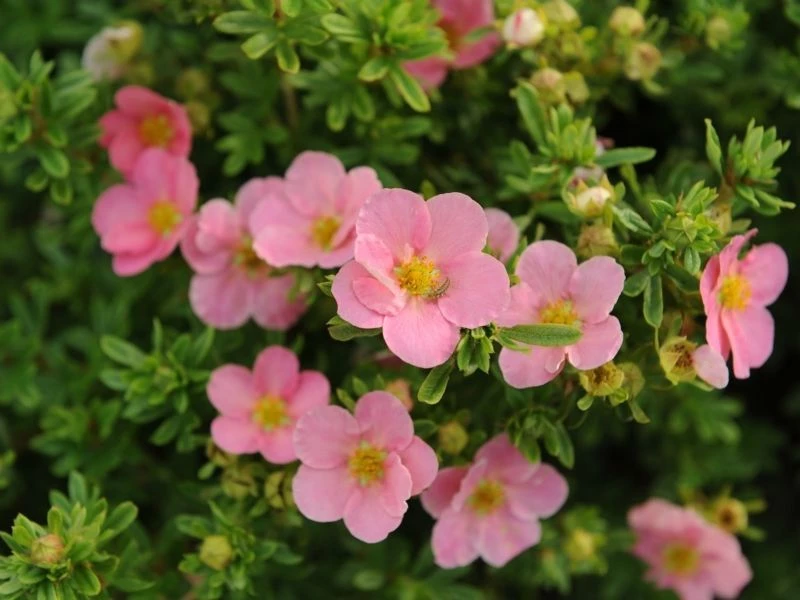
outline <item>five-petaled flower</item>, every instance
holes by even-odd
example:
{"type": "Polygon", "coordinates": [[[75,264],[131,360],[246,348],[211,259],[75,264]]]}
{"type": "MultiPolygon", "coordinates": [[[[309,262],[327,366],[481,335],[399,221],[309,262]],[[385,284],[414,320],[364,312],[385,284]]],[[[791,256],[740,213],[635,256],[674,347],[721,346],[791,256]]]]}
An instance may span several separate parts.
{"type": "Polygon", "coordinates": [[[435,560],[440,567],[449,568],[464,566],[480,557],[493,566],[500,567],[538,542],[541,536],[540,518],[550,517],[558,511],[567,499],[568,483],[555,469],[546,464],[529,462],[511,443],[504,433],[486,443],[477,453],[471,465],[441,469],[434,483],[422,496],[423,506],[437,521],[434,527],[432,542],[435,560]]]}
{"type": "Polygon", "coordinates": [[[220,414],[211,424],[211,435],[215,444],[230,454],[250,454],[260,452],[267,461],[277,464],[286,464],[296,459],[293,443],[293,434],[299,419],[308,411],[327,405],[330,397],[330,386],[326,377],[318,371],[300,371],[298,357],[285,347],[271,346],[261,352],[256,359],[252,372],[244,367],[232,364],[223,365],[212,372],[207,387],[208,398],[220,414]]]}
{"type": "Polygon", "coordinates": [[[402,403],[388,392],[374,391],[359,398],[352,415],[341,407],[333,406],[318,408],[304,415],[297,424],[294,436],[295,452],[302,463],[293,482],[293,495],[298,508],[307,518],[320,522],[332,522],[342,519],[352,535],[366,543],[380,542],[399,526],[407,509],[407,500],[427,488],[437,475],[438,463],[433,449],[415,435],[412,420],[402,403]]]}

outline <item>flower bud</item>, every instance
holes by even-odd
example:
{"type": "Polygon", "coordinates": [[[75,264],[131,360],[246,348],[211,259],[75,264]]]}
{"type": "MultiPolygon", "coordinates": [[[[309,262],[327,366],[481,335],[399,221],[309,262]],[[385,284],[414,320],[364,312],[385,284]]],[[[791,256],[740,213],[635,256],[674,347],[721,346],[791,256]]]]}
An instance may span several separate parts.
{"type": "Polygon", "coordinates": [[[114,80],[120,78],[124,72],[127,64],[138,52],[141,46],[142,36],[142,28],[136,21],[124,21],[113,27],[106,27],[92,37],[85,46],[82,58],[82,65],[97,81],[104,80],[114,80]]]}
{"type": "Polygon", "coordinates": [[[649,80],[659,71],[662,61],[662,55],[659,49],[650,43],[644,42],[638,42],[632,49],[626,60],[624,68],[625,73],[628,79],[636,81],[641,80],[649,80]]]}
{"type": "Polygon", "coordinates": [[[523,8],[513,13],[507,17],[504,23],[502,31],[503,38],[508,44],[518,46],[532,46],[537,44],[544,36],[545,27],[537,12],[530,8],[523,8]]]}
{"type": "Polygon", "coordinates": [[[580,216],[588,219],[595,218],[603,214],[606,204],[614,201],[614,189],[611,185],[608,179],[604,176],[597,186],[588,187],[585,182],[579,181],[573,190],[567,190],[565,193],[565,200],[568,207],[572,212],[580,216]]]}
{"type": "Polygon", "coordinates": [[[225,467],[235,462],[237,458],[227,453],[214,444],[213,440],[210,437],[206,445],[206,455],[210,462],[220,467],[225,467]]]}
{"type": "Polygon", "coordinates": [[[195,134],[206,130],[211,122],[211,112],[208,106],[202,102],[195,100],[189,100],[184,106],[192,126],[192,130],[195,134]]]}
{"type": "Polygon", "coordinates": [[[727,235],[731,228],[732,224],[732,206],[730,201],[716,200],[705,212],[706,217],[717,227],[723,236],[727,235]]]}
{"type": "Polygon", "coordinates": [[[611,360],[597,368],[579,372],[579,378],[580,384],[587,393],[593,396],[609,396],[619,389],[623,385],[625,378],[625,374],[611,360]]]}
{"type": "Polygon", "coordinates": [[[697,374],[694,366],[693,353],[698,346],[684,337],[675,337],[667,339],[659,349],[659,360],[662,368],[666,376],[671,382],[675,384],[694,380],[697,374]]]}
{"type": "Polygon", "coordinates": [[[198,68],[187,68],[180,73],[176,82],[176,92],[181,98],[191,99],[202,95],[209,91],[210,87],[209,77],[205,72],[198,68]]]}
{"type": "Polygon", "coordinates": [[[463,426],[458,421],[450,421],[439,428],[438,434],[439,444],[442,451],[449,454],[458,455],[466,446],[469,440],[469,436],[463,426]]]}
{"type": "Polygon", "coordinates": [[[576,251],[579,257],[586,259],[596,256],[614,256],[618,255],[619,247],[612,228],[602,224],[594,224],[596,225],[583,226],[579,235],[577,243],[576,251]]]}
{"type": "Polygon", "coordinates": [[[61,537],[53,532],[36,539],[32,542],[30,556],[33,563],[42,566],[50,566],[61,562],[64,557],[65,551],[64,543],[61,537]]]}
{"type": "Polygon", "coordinates": [[[612,31],[620,36],[631,37],[636,37],[640,35],[644,32],[646,25],[645,20],[640,11],[633,7],[627,6],[622,6],[614,9],[609,20],[609,26],[612,31]]]}
{"type": "Polygon", "coordinates": [[[220,571],[226,568],[230,563],[233,557],[234,551],[227,537],[223,535],[211,535],[204,538],[199,551],[199,557],[202,562],[214,570],[220,571]]]}
{"type": "Polygon", "coordinates": [[[713,523],[731,534],[735,534],[745,530],[748,526],[748,512],[746,506],[740,501],[734,498],[727,497],[723,497],[716,500],[711,507],[710,516],[713,523]]]}
{"type": "Polygon", "coordinates": [[[570,71],[564,75],[564,81],[566,90],[566,94],[572,104],[577,105],[586,102],[590,96],[590,91],[582,73],[575,71],[570,71]]]}
{"type": "Polygon", "coordinates": [[[569,28],[577,28],[580,24],[580,16],[571,4],[565,0],[551,0],[543,5],[542,8],[548,22],[562,29],[569,28]]]}
{"type": "Polygon", "coordinates": [[[707,45],[711,48],[716,50],[730,41],[733,35],[733,31],[730,23],[724,16],[718,15],[710,19],[706,25],[705,34],[705,38],[707,45]]]}
{"type": "Polygon", "coordinates": [[[640,368],[635,363],[627,362],[618,364],[617,366],[623,373],[625,377],[622,388],[627,394],[627,399],[632,400],[636,398],[643,389],[646,381],[640,368]]]}
{"type": "Polygon", "coordinates": [[[279,510],[283,510],[293,506],[294,502],[291,490],[291,478],[283,471],[278,471],[269,474],[265,480],[264,489],[264,494],[267,501],[271,507],[279,510]]]}
{"type": "Polygon", "coordinates": [[[248,496],[255,495],[257,491],[255,479],[252,473],[252,467],[249,465],[236,465],[234,464],[225,469],[222,476],[221,485],[223,492],[228,496],[235,499],[242,499],[248,496]]]}
{"type": "Polygon", "coordinates": [[[395,380],[388,382],[385,388],[386,391],[398,398],[408,411],[412,410],[414,403],[411,393],[410,385],[408,381],[404,379],[395,379],[395,380]]]}
{"type": "Polygon", "coordinates": [[[532,75],[531,80],[532,85],[536,88],[543,103],[548,104],[558,104],[564,102],[566,97],[566,87],[563,74],[557,70],[552,68],[547,67],[537,71],[532,75]]]}
{"type": "Polygon", "coordinates": [[[582,528],[575,528],[569,535],[565,544],[564,549],[571,562],[582,562],[591,559],[595,554],[597,547],[597,536],[582,528]]]}

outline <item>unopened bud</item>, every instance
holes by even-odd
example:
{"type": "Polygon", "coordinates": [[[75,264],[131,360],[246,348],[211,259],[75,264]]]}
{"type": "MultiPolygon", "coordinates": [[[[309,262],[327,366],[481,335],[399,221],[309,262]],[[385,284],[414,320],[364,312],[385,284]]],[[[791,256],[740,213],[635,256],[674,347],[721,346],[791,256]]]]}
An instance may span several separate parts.
{"type": "Polygon", "coordinates": [[[644,376],[639,366],[631,362],[623,362],[616,366],[623,372],[625,378],[621,388],[627,393],[627,399],[632,400],[636,398],[643,389],[646,381],[644,376]]]}
{"type": "Polygon", "coordinates": [[[187,68],[180,73],[176,82],[176,91],[179,96],[186,99],[191,99],[202,95],[208,91],[210,87],[209,77],[205,72],[198,68],[187,68]]]}
{"type": "Polygon", "coordinates": [[[623,385],[625,378],[625,374],[612,362],[608,362],[596,368],[579,372],[579,378],[580,384],[587,393],[593,396],[608,396],[617,391],[623,385]]]}
{"type": "Polygon", "coordinates": [[[408,411],[412,410],[414,403],[411,393],[410,383],[404,379],[395,379],[386,384],[385,390],[399,399],[408,411]]]}
{"type": "Polygon", "coordinates": [[[606,204],[614,201],[614,189],[605,175],[598,184],[588,188],[585,182],[579,180],[574,189],[568,189],[565,193],[565,200],[569,209],[574,213],[580,216],[588,219],[595,218],[603,214],[606,204]]]}
{"type": "Polygon", "coordinates": [[[55,533],[51,533],[38,538],[32,542],[30,556],[33,563],[43,566],[50,566],[61,562],[64,557],[65,551],[64,543],[61,537],[55,533]]]}
{"type": "Polygon", "coordinates": [[[523,8],[513,13],[507,17],[504,23],[502,31],[503,37],[507,43],[518,46],[532,46],[538,43],[544,37],[545,26],[537,12],[530,8],[523,8]]]}
{"type": "Polygon", "coordinates": [[[616,256],[620,250],[612,228],[602,224],[595,224],[588,226],[583,226],[578,238],[576,251],[579,257],[586,259],[596,256],[616,256]]]}
{"type": "Polygon", "coordinates": [[[92,75],[95,80],[114,80],[119,78],[125,70],[127,64],[138,52],[141,46],[142,36],[142,28],[136,21],[124,21],[113,27],[106,27],[91,38],[84,49],[82,60],[82,67],[92,75]]]}
{"type": "Polygon", "coordinates": [[[730,22],[724,16],[718,15],[708,21],[705,32],[705,37],[707,45],[711,48],[715,50],[724,45],[731,40],[733,33],[730,22]]]}
{"type": "Polygon", "coordinates": [[[257,488],[255,480],[250,465],[230,465],[223,473],[221,483],[222,490],[228,496],[235,499],[242,499],[256,494],[257,488]]]}
{"type": "Polygon", "coordinates": [[[192,126],[192,131],[195,133],[201,132],[207,129],[211,121],[211,112],[208,106],[203,102],[196,100],[189,100],[184,106],[192,126]]]}
{"type": "Polygon", "coordinates": [[[650,80],[659,70],[662,63],[662,55],[659,49],[655,46],[646,42],[638,42],[632,49],[626,60],[624,70],[628,79],[636,81],[641,80],[650,80]]]}
{"type": "Polygon", "coordinates": [[[566,87],[563,74],[557,70],[552,68],[547,67],[537,71],[532,75],[531,80],[532,85],[538,90],[540,99],[546,104],[558,104],[565,101],[566,95],[566,87]]]}
{"type": "Polygon", "coordinates": [[[292,507],[294,504],[291,488],[291,478],[283,471],[277,471],[268,475],[265,481],[264,488],[264,494],[270,507],[280,510],[292,507]]]}
{"type": "Polygon", "coordinates": [[[574,28],[580,26],[580,16],[572,5],[565,0],[551,0],[543,5],[542,8],[548,23],[552,23],[560,28],[574,28]]]}
{"type": "Polygon", "coordinates": [[[235,457],[227,453],[214,444],[213,440],[210,437],[206,445],[206,456],[212,463],[220,467],[225,467],[236,461],[235,457]]]}
{"type": "Polygon", "coordinates": [[[747,529],[748,523],[748,513],[747,509],[743,503],[735,498],[724,497],[715,501],[711,508],[711,518],[712,522],[729,533],[735,534],[747,529]]]}
{"type": "Polygon", "coordinates": [[[595,554],[597,547],[597,542],[596,535],[582,528],[577,528],[571,532],[565,544],[564,548],[567,555],[572,562],[581,562],[591,559],[595,554]]]}
{"type": "Polygon", "coordinates": [[[438,434],[439,444],[442,451],[449,454],[456,455],[460,453],[466,446],[469,440],[469,436],[463,426],[458,421],[451,421],[442,425],[439,429],[438,434]]]}
{"type": "Polygon", "coordinates": [[[574,105],[581,104],[587,101],[590,96],[590,91],[583,74],[577,71],[570,71],[564,75],[564,81],[566,90],[566,94],[570,101],[574,105]]]}
{"type": "Polygon", "coordinates": [[[199,551],[199,559],[205,564],[215,570],[220,571],[226,568],[232,560],[234,551],[227,537],[223,535],[211,535],[204,538],[199,551]]]}
{"type": "Polygon", "coordinates": [[[612,13],[609,22],[609,26],[612,31],[618,35],[635,37],[640,35],[644,32],[646,24],[643,16],[640,11],[633,7],[626,6],[616,7],[612,13]]]}

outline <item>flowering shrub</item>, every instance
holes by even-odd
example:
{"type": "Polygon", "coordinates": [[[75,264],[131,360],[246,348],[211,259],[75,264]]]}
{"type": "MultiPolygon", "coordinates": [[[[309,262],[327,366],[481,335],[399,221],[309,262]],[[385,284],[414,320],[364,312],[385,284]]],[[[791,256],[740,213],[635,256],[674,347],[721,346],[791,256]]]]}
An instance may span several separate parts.
{"type": "Polygon", "coordinates": [[[475,598],[791,598],[796,587],[798,390],[793,365],[799,339],[792,318],[790,263],[798,250],[794,206],[800,182],[789,141],[800,105],[797,2],[554,0],[145,0],[127,3],[11,0],[0,25],[0,141],[2,298],[0,317],[0,496],[6,552],[0,556],[0,598],[475,598]]]}

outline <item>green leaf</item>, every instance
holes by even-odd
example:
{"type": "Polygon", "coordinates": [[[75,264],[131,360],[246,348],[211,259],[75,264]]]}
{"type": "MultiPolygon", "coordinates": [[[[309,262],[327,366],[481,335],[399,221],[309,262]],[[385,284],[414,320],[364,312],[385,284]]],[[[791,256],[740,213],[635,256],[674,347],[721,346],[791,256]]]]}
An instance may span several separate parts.
{"type": "Polygon", "coordinates": [[[612,211],[619,222],[628,229],[634,232],[648,235],[653,233],[652,229],[642,216],[631,207],[623,203],[619,203],[612,207],[612,211]]]}
{"type": "Polygon", "coordinates": [[[369,329],[363,329],[356,327],[337,316],[335,316],[327,322],[329,334],[334,339],[338,341],[348,341],[360,337],[368,337],[375,336],[381,333],[381,328],[369,329]]]}
{"type": "Polygon", "coordinates": [[[606,169],[625,164],[636,164],[649,161],[656,155],[655,149],[644,147],[628,147],[626,148],[617,148],[608,150],[601,155],[595,158],[595,164],[606,169]]]}
{"type": "Polygon", "coordinates": [[[303,5],[303,0],[281,0],[279,5],[281,10],[286,16],[291,18],[295,17],[299,15],[302,9],[303,5]]]}
{"type": "Polygon", "coordinates": [[[272,19],[260,13],[253,11],[232,11],[221,15],[214,20],[213,24],[216,29],[224,33],[239,34],[248,34],[257,33],[274,26],[274,23],[272,19]]]}
{"type": "Polygon", "coordinates": [[[523,119],[526,128],[533,138],[539,149],[546,147],[546,135],[547,129],[545,113],[538,97],[538,94],[534,87],[528,83],[523,83],[515,90],[517,107],[523,119]]]}
{"type": "Polygon", "coordinates": [[[394,64],[389,72],[389,77],[394,86],[409,106],[413,109],[419,112],[426,112],[430,111],[430,100],[417,80],[409,74],[400,66],[396,64],[394,64]]]}
{"type": "Polygon", "coordinates": [[[644,297],[643,308],[645,320],[654,328],[660,327],[663,317],[663,298],[662,281],[660,275],[656,275],[651,277],[644,291],[644,297]]]}
{"type": "Polygon", "coordinates": [[[682,291],[689,293],[696,293],[699,289],[699,280],[686,270],[674,264],[668,264],[665,269],[666,274],[675,282],[682,291]]]}
{"type": "Polygon", "coordinates": [[[355,23],[350,19],[338,13],[331,13],[323,16],[321,20],[323,27],[334,36],[342,41],[351,43],[355,42],[368,41],[363,35],[361,31],[355,23]]]}
{"type": "Polygon", "coordinates": [[[594,397],[590,395],[585,395],[577,402],[577,406],[579,410],[583,411],[587,411],[593,405],[594,401],[594,397]]]}
{"type": "Polygon", "coordinates": [[[626,296],[635,297],[643,293],[649,282],[650,276],[647,270],[642,270],[626,278],[624,285],[623,292],[626,296]]]}
{"type": "Polygon", "coordinates": [[[446,390],[450,375],[453,369],[454,362],[451,357],[448,361],[432,369],[428,374],[419,389],[418,394],[418,399],[427,404],[437,404],[442,398],[446,390]]]}
{"type": "Polygon", "coordinates": [[[242,43],[241,47],[246,56],[252,60],[260,58],[275,46],[277,39],[277,30],[266,32],[261,32],[252,36],[242,43]]]}
{"type": "Polygon", "coordinates": [[[510,328],[505,328],[499,329],[503,336],[514,341],[530,345],[549,347],[560,347],[574,344],[580,340],[582,336],[581,330],[573,326],[561,324],[543,324],[521,325],[510,328]]]}
{"type": "Polygon", "coordinates": [[[83,565],[79,565],[73,571],[70,580],[77,589],[88,597],[98,595],[102,588],[101,582],[92,569],[83,565]]]}
{"type": "Polygon", "coordinates": [[[635,400],[629,400],[627,403],[630,409],[633,418],[637,423],[644,424],[650,423],[650,419],[644,412],[639,405],[635,400]]]}
{"type": "Polygon", "coordinates": [[[65,153],[51,146],[45,146],[37,149],[37,155],[42,168],[52,177],[60,179],[65,177],[69,174],[70,168],[69,161],[65,153]]]}
{"type": "Polygon", "coordinates": [[[117,506],[108,516],[104,524],[104,529],[113,531],[116,534],[126,530],[135,520],[138,513],[138,509],[132,502],[126,501],[117,506]]]}
{"type": "Polygon", "coordinates": [[[88,490],[85,478],[79,472],[74,471],[70,473],[68,480],[68,490],[70,499],[74,502],[79,503],[85,506],[88,502],[88,490]]]}
{"type": "Polygon", "coordinates": [[[285,72],[290,73],[298,73],[300,66],[300,59],[292,45],[285,39],[281,39],[278,43],[276,49],[276,56],[279,68],[285,72]]]}
{"type": "Polygon", "coordinates": [[[106,335],[101,337],[100,342],[101,349],[109,358],[118,363],[126,365],[133,368],[141,367],[147,357],[140,349],[126,341],[113,336],[106,335]]]}
{"type": "Polygon", "coordinates": [[[718,174],[723,175],[722,151],[720,141],[717,133],[710,119],[705,119],[706,129],[706,145],[705,147],[706,155],[712,167],[718,174]]]}
{"type": "Polygon", "coordinates": [[[358,74],[359,79],[369,82],[377,81],[385,77],[389,69],[391,62],[384,56],[377,56],[372,58],[363,65],[359,71],[358,74]]]}
{"type": "Polygon", "coordinates": [[[55,203],[64,206],[68,205],[71,203],[73,196],[73,190],[69,181],[61,179],[52,182],[50,189],[50,196],[55,203]]]}

